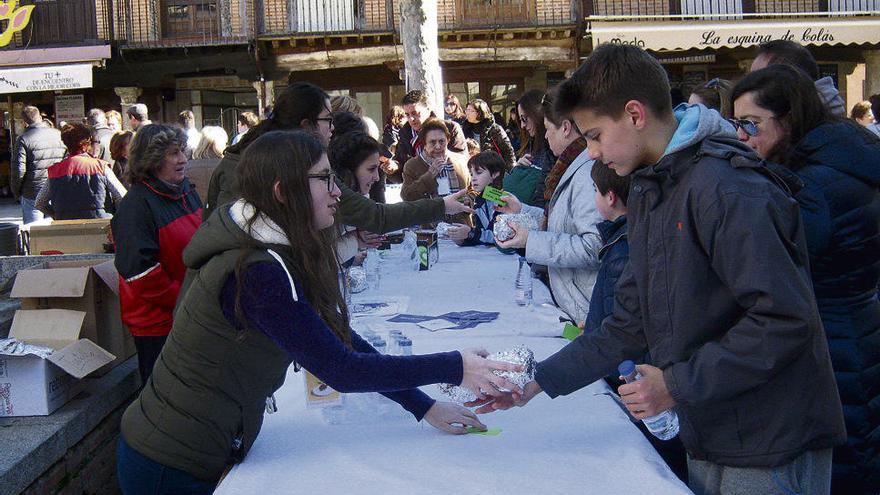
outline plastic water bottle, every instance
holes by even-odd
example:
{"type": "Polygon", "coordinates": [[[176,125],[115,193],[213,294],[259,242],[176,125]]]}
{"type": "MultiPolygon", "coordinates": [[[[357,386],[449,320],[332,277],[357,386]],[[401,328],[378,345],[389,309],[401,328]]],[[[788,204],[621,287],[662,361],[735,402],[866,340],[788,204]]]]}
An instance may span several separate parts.
{"type": "MultiPolygon", "coordinates": [[[[662,440],[669,440],[675,437],[679,432],[679,423],[677,415],[675,411],[671,409],[662,412],[654,416],[649,417],[642,420],[646,427],[653,435],[662,440]]],[[[627,384],[641,379],[642,377],[636,370],[634,362],[630,360],[625,360],[619,366],[617,370],[627,384]]]]}
{"type": "Polygon", "coordinates": [[[417,237],[415,233],[408,229],[404,234],[404,240],[403,244],[404,252],[409,257],[410,269],[413,271],[419,271],[421,263],[417,243],[417,237]]]}
{"type": "Polygon", "coordinates": [[[399,348],[399,355],[404,356],[412,356],[412,342],[408,337],[404,337],[399,340],[398,344],[399,348]]]}
{"type": "Polygon", "coordinates": [[[529,306],[532,302],[532,282],[531,269],[524,257],[519,257],[519,266],[515,284],[515,297],[516,303],[520,306],[529,306]]]}
{"type": "Polygon", "coordinates": [[[378,252],[376,249],[368,249],[364,264],[367,285],[370,289],[375,290],[379,288],[380,274],[380,260],[378,252]]]}

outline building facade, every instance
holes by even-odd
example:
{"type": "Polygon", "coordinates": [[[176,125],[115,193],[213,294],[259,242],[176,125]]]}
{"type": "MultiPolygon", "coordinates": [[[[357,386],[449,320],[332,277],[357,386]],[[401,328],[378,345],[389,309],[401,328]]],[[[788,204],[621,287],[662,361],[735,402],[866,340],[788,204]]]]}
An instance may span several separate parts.
{"type": "MultiPolygon", "coordinates": [[[[0,48],[0,72],[29,75],[35,83],[4,86],[0,76],[0,106],[16,117],[22,104],[35,104],[57,120],[95,106],[123,111],[134,102],[147,103],[154,121],[173,121],[180,110],[193,109],[198,125],[222,125],[232,132],[237,114],[245,110],[262,111],[290,81],[309,80],[336,94],[349,94],[359,99],[373,119],[380,123],[385,113],[405,93],[399,0],[21,0],[33,7],[28,25],[11,36],[7,46],[0,48]]],[[[809,45],[825,73],[834,77],[849,106],[880,90],[880,0],[654,0],[643,2],[616,0],[437,0],[440,61],[447,90],[464,101],[479,96],[505,115],[515,98],[528,88],[549,86],[565,77],[599,42],[632,43],[653,52],[667,68],[673,85],[687,94],[695,86],[713,77],[735,79],[747,71],[759,42],[783,37],[809,45]]]]}

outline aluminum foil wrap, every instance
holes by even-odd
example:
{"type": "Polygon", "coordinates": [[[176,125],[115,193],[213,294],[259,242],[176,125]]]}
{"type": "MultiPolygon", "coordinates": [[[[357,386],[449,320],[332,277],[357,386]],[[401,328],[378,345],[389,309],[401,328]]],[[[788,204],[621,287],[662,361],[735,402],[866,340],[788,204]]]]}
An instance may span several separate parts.
{"type": "Polygon", "coordinates": [[[520,213],[518,214],[503,214],[496,217],[493,230],[494,236],[496,240],[505,241],[513,237],[515,233],[508,223],[513,222],[519,226],[528,230],[534,230],[538,228],[536,219],[530,215],[520,213]]]}
{"type": "MultiPolygon", "coordinates": [[[[533,352],[527,347],[520,345],[508,350],[502,351],[489,355],[487,359],[495,361],[508,362],[518,364],[522,364],[524,368],[523,372],[492,371],[497,375],[505,378],[511,382],[521,387],[534,380],[536,368],[536,363],[533,352]]],[[[439,389],[454,402],[461,403],[469,402],[476,399],[476,395],[469,390],[460,386],[449,384],[438,384],[439,389]]]]}
{"type": "Polygon", "coordinates": [[[359,293],[365,290],[368,286],[366,279],[366,273],[363,266],[353,266],[349,268],[348,272],[350,288],[351,293],[359,293]]]}
{"type": "Polygon", "coordinates": [[[448,223],[444,222],[439,222],[436,226],[436,231],[438,238],[447,239],[448,237],[448,230],[452,225],[448,223]]]}
{"type": "Polygon", "coordinates": [[[9,337],[8,339],[0,339],[0,355],[22,356],[27,355],[34,355],[45,359],[54,352],[53,348],[28,344],[9,337]]]}

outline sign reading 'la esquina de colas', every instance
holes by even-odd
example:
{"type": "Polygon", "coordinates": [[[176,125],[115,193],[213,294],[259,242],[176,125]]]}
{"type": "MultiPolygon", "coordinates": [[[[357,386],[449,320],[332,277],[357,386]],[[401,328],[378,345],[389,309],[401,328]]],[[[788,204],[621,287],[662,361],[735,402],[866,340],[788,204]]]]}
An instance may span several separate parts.
{"type": "Polygon", "coordinates": [[[677,50],[727,47],[731,48],[753,46],[773,40],[789,40],[803,44],[822,45],[876,43],[876,34],[880,28],[880,17],[833,19],[824,18],[798,19],[785,22],[773,21],[707,21],[687,23],[673,22],[593,22],[591,28],[594,46],[605,42],[631,44],[650,50],[677,50]]]}

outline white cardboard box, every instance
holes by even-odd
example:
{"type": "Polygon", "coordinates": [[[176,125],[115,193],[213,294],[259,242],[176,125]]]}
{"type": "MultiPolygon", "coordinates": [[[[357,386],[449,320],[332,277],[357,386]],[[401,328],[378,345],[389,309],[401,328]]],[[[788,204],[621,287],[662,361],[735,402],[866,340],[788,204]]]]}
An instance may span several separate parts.
{"type": "Polygon", "coordinates": [[[0,416],[30,416],[50,414],[79,393],[79,379],[114,360],[114,356],[89,340],[79,339],[86,313],[72,310],[49,309],[45,310],[16,310],[9,336],[25,343],[53,348],[54,352],[46,358],[34,354],[16,355],[0,355],[0,416]]]}

